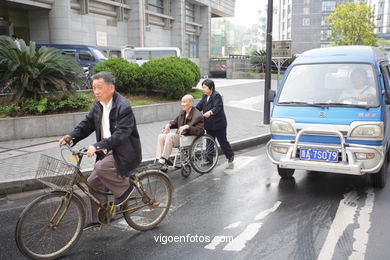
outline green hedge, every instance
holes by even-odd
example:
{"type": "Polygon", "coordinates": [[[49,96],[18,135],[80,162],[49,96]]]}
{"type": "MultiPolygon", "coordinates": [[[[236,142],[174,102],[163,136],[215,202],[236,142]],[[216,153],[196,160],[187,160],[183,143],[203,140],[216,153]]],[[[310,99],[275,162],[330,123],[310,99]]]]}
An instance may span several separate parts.
{"type": "Polygon", "coordinates": [[[140,67],[138,65],[130,63],[122,58],[115,58],[100,62],[94,67],[94,73],[102,71],[109,71],[115,74],[117,90],[122,93],[139,94],[144,94],[158,96],[165,99],[179,99],[197,85],[201,77],[200,68],[193,62],[186,58],[171,57],[148,61],[140,67]]]}
{"type": "Polygon", "coordinates": [[[182,65],[181,63],[172,61],[168,58],[164,58],[162,59],[152,60],[143,64],[141,68],[142,81],[142,85],[146,88],[147,94],[152,95],[157,95],[163,98],[168,99],[177,99],[181,98],[184,94],[190,91],[193,85],[193,75],[190,69],[182,65]]]}
{"type": "Polygon", "coordinates": [[[14,102],[7,105],[0,106],[0,115],[10,116],[31,115],[37,115],[51,113],[58,113],[78,111],[84,109],[88,109],[92,104],[95,100],[90,95],[84,94],[80,94],[76,95],[67,96],[59,97],[45,97],[39,100],[33,99],[23,99],[20,103],[14,102]]]}
{"type": "Polygon", "coordinates": [[[142,89],[139,84],[140,71],[140,67],[136,64],[130,63],[122,58],[111,58],[101,62],[95,65],[93,73],[95,74],[99,72],[104,71],[112,72],[116,79],[116,88],[119,92],[124,93],[132,93],[130,94],[142,93],[142,89]]]}

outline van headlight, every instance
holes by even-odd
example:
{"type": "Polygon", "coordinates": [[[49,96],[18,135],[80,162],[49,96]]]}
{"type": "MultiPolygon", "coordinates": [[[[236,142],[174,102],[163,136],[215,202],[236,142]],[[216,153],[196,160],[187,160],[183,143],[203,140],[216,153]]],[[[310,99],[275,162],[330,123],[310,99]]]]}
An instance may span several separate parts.
{"type": "Polygon", "coordinates": [[[352,131],[350,135],[351,138],[383,138],[383,125],[361,125],[356,127],[352,130],[352,131]]]}
{"type": "Polygon", "coordinates": [[[270,124],[270,128],[271,134],[294,135],[295,133],[291,123],[285,121],[277,120],[272,120],[270,124]]]}

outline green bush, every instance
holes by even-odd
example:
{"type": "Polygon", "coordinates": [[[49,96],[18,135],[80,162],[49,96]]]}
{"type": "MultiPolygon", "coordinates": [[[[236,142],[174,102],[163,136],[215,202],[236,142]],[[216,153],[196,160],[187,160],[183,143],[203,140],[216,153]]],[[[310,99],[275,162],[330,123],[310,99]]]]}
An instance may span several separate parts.
{"type": "Polygon", "coordinates": [[[140,89],[139,83],[140,67],[136,64],[130,63],[122,58],[111,58],[101,62],[95,65],[93,73],[95,74],[99,72],[104,71],[112,72],[116,79],[116,88],[119,92],[124,93],[129,93],[133,94],[138,93],[142,93],[142,89],[140,89]]]}
{"type": "Polygon", "coordinates": [[[179,99],[191,90],[194,85],[194,74],[188,66],[183,66],[184,63],[176,58],[163,58],[161,59],[152,60],[143,64],[141,68],[141,72],[142,84],[146,89],[147,94],[152,95],[157,95],[165,99],[179,99]]]}
{"type": "Polygon", "coordinates": [[[45,93],[59,91],[69,93],[74,91],[74,87],[79,81],[80,75],[83,74],[82,68],[78,65],[74,58],[67,55],[62,55],[61,50],[43,47],[36,51],[35,42],[31,42],[28,47],[23,40],[20,40],[20,50],[9,36],[0,36],[0,81],[9,85],[14,93],[13,99],[18,102],[25,98],[42,99],[45,93]]]}
{"type": "Polygon", "coordinates": [[[24,99],[18,103],[14,102],[4,106],[0,106],[0,114],[7,116],[13,116],[36,115],[50,113],[54,113],[71,112],[86,109],[90,107],[94,100],[91,96],[84,94],[78,94],[80,95],[75,95],[59,97],[45,97],[40,100],[32,99],[24,99]]]}
{"type": "Polygon", "coordinates": [[[191,86],[195,87],[199,81],[201,77],[201,73],[199,68],[196,63],[187,58],[169,57],[171,58],[167,58],[173,62],[178,62],[185,66],[189,68],[193,74],[193,85],[191,86]]]}

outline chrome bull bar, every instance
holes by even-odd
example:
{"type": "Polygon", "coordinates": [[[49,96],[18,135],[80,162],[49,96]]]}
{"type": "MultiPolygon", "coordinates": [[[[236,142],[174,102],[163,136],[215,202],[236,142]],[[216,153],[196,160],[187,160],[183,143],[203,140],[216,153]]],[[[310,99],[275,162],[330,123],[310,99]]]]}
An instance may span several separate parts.
{"type": "Polygon", "coordinates": [[[319,145],[303,143],[305,144],[299,142],[303,134],[310,135],[335,136],[340,138],[340,145],[331,145],[333,146],[325,145],[321,146],[322,148],[337,149],[341,152],[341,161],[331,166],[330,168],[335,168],[339,167],[344,170],[349,166],[356,169],[356,167],[360,168],[359,172],[362,174],[369,173],[373,173],[379,171],[383,164],[385,158],[384,151],[380,149],[380,147],[371,146],[367,145],[353,144],[346,143],[343,135],[340,131],[334,130],[305,129],[304,129],[297,134],[294,140],[271,140],[267,143],[266,148],[266,152],[271,162],[280,166],[286,163],[290,166],[301,166],[304,164],[309,165],[311,164],[319,166],[320,165],[327,166],[331,165],[327,162],[322,162],[304,161],[297,159],[297,152],[299,148],[304,147],[317,147],[319,145]],[[371,150],[380,156],[380,160],[377,165],[371,168],[361,169],[358,163],[354,160],[347,161],[347,147],[371,150]],[[273,158],[271,150],[274,144],[278,144],[284,146],[291,147],[293,148],[288,150],[286,157],[282,162],[273,158]]]}

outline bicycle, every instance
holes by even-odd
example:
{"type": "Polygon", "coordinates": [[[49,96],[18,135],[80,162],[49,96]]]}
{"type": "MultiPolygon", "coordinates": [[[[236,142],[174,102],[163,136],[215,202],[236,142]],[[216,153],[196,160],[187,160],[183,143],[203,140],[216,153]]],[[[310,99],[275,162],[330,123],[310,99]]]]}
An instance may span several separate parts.
{"type": "Polygon", "coordinates": [[[17,246],[23,255],[36,259],[52,259],[60,257],[70,250],[77,242],[80,237],[84,227],[87,214],[87,205],[83,198],[75,191],[76,186],[99,205],[98,216],[101,225],[107,225],[118,218],[114,217],[122,213],[128,225],[137,230],[142,231],[150,230],[159,224],[164,219],[168,212],[171,204],[172,190],[172,185],[168,176],[157,169],[142,168],[133,173],[129,180],[134,186],[131,197],[120,207],[115,206],[112,200],[102,204],[81,184],[83,183],[88,187],[101,194],[112,195],[111,193],[98,190],[90,185],[80,169],[81,161],[87,150],[83,148],[78,151],[73,150],[67,143],[66,147],[77,161],[77,165],[67,163],[65,159],[61,160],[42,154],[35,178],[53,190],[37,198],[28,205],[22,212],[16,225],[15,236],[17,246]]]}

